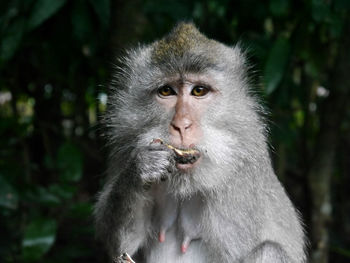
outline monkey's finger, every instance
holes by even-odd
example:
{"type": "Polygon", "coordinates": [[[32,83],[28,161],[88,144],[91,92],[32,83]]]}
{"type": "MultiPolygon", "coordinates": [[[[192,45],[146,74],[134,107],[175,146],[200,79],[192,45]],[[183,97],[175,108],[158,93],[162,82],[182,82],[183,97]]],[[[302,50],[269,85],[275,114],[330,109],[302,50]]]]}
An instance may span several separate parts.
{"type": "Polygon", "coordinates": [[[132,259],[127,253],[123,253],[123,254],[119,256],[119,257],[114,260],[115,263],[136,263],[136,262],[132,260],[132,259]]]}

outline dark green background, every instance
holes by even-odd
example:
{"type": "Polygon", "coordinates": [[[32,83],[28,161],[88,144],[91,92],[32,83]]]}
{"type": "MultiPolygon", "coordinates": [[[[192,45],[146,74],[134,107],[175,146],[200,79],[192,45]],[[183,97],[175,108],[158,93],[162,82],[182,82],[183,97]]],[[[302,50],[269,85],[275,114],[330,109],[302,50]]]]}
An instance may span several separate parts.
{"type": "Polygon", "coordinates": [[[268,117],[271,129],[271,154],[277,174],[302,215],[310,242],[309,251],[311,262],[350,262],[350,101],[350,24],[349,20],[350,0],[255,0],[235,1],[191,0],[173,1],[151,0],[142,1],[78,0],[13,0],[0,2],[0,262],[107,262],[102,245],[95,241],[92,218],[92,205],[103,182],[106,156],[98,120],[105,109],[106,89],[115,57],[125,48],[133,46],[140,42],[150,42],[164,35],[180,20],[192,21],[208,36],[232,46],[239,41],[246,51],[251,65],[252,84],[271,113],[268,117]]]}

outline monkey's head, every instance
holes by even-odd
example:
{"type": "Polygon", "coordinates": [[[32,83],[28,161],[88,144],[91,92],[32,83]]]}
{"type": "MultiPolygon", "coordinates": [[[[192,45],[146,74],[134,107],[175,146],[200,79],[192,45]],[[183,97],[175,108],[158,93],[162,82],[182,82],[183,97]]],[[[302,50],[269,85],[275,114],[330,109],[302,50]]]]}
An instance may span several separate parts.
{"type": "Polygon", "coordinates": [[[113,77],[106,121],[109,128],[109,139],[113,147],[112,155],[121,162],[135,149],[149,145],[155,139],[160,139],[173,148],[188,151],[194,148],[200,152],[200,160],[176,162],[174,167],[179,175],[174,180],[182,185],[186,185],[186,192],[191,188],[209,188],[231,179],[229,175],[216,178],[215,174],[220,174],[221,169],[225,171],[232,170],[232,177],[244,164],[265,149],[264,127],[257,112],[261,109],[250,94],[247,82],[245,61],[242,53],[238,47],[229,47],[206,37],[197,30],[193,24],[180,23],[168,36],[149,45],[128,51],[113,77]]]}

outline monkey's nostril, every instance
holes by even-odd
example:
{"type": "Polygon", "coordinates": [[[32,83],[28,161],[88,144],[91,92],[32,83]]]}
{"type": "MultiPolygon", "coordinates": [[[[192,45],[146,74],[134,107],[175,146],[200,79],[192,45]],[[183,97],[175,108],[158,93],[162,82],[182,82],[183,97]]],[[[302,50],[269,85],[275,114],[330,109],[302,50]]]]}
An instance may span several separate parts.
{"type": "Polygon", "coordinates": [[[181,131],[181,129],[179,127],[172,123],[173,124],[171,124],[173,128],[177,131],[181,131]]]}
{"type": "Polygon", "coordinates": [[[184,128],[185,130],[191,128],[192,124],[192,123],[189,124],[184,126],[184,128]]]}
{"type": "Polygon", "coordinates": [[[189,122],[185,121],[183,122],[172,122],[171,125],[174,130],[180,133],[184,133],[185,131],[190,129],[192,126],[192,122],[189,122]]]}

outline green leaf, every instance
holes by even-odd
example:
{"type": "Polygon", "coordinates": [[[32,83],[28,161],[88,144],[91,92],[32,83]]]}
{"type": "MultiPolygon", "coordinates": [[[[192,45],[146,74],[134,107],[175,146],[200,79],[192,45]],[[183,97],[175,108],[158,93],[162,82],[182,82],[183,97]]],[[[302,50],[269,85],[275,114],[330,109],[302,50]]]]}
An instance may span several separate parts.
{"type": "Polygon", "coordinates": [[[305,63],[305,71],[307,75],[311,77],[316,78],[318,77],[320,73],[320,69],[315,62],[315,60],[308,59],[310,60],[305,63]]]}
{"type": "Polygon", "coordinates": [[[73,185],[66,185],[52,184],[54,185],[50,185],[49,189],[51,193],[52,193],[61,198],[65,200],[71,199],[76,192],[77,191],[77,187],[73,185]]]}
{"type": "Polygon", "coordinates": [[[266,94],[270,94],[277,88],[281,81],[285,72],[286,66],[288,62],[290,51],[290,44],[288,39],[281,37],[275,42],[270,51],[265,65],[264,74],[264,82],[266,86],[265,89],[266,94]]]}
{"type": "Polygon", "coordinates": [[[61,203],[61,201],[58,197],[58,196],[52,193],[47,189],[42,187],[38,187],[38,201],[39,201],[43,204],[50,206],[55,205],[57,205],[61,203]]]}
{"type": "Polygon", "coordinates": [[[345,9],[350,10],[350,1],[348,0],[335,0],[334,3],[335,7],[339,10],[345,9]]]}
{"type": "Polygon", "coordinates": [[[90,13],[87,5],[85,1],[79,0],[75,0],[74,2],[74,6],[72,10],[72,21],[73,31],[75,38],[84,43],[89,36],[90,38],[93,33],[92,34],[91,30],[93,27],[90,13]]]}
{"type": "Polygon", "coordinates": [[[22,242],[22,246],[23,258],[28,261],[35,261],[39,259],[46,253],[47,253],[54,243],[55,242],[57,225],[55,220],[43,218],[40,218],[33,221],[25,228],[24,235],[22,242]]]}
{"type": "Polygon", "coordinates": [[[83,160],[81,151],[74,145],[68,142],[64,143],[66,144],[61,145],[61,146],[58,151],[57,159],[57,163],[59,170],[61,179],[66,182],[75,182],[79,181],[82,175],[83,164],[83,160]]]}
{"type": "Polygon", "coordinates": [[[11,25],[9,27],[2,38],[0,48],[0,63],[2,63],[11,59],[17,50],[21,42],[24,29],[25,22],[24,19],[20,19],[16,21],[11,25]]]}
{"type": "Polygon", "coordinates": [[[107,27],[109,23],[110,19],[110,0],[90,0],[91,5],[92,5],[94,10],[98,16],[101,23],[103,27],[107,27]]]}
{"type": "Polygon", "coordinates": [[[280,16],[285,16],[288,14],[289,6],[289,0],[270,0],[270,4],[269,6],[271,13],[275,16],[282,17],[280,16]]]}
{"type": "Polygon", "coordinates": [[[0,177],[0,207],[3,207],[11,209],[17,209],[18,205],[18,195],[17,193],[9,183],[1,176],[0,177]]]}
{"type": "Polygon", "coordinates": [[[69,212],[69,216],[73,218],[88,218],[91,214],[93,209],[91,203],[81,202],[80,203],[76,203],[72,205],[69,212]]]}
{"type": "Polygon", "coordinates": [[[330,7],[328,3],[327,5],[327,2],[323,0],[312,0],[312,16],[315,21],[320,22],[326,20],[326,18],[328,18],[330,14],[330,7]]]}
{"type": "Polygon", "coordinates": [[[334,14],[334,15],[331,16],[331,21],[329,29],[332,37],[336,38],[340,38],[342,34],[343,30],[343,24],[344,20],[340,17],[339,16],[334,14]]]}
{"type": "Polygon", "coordinates": [[[293,115],[294,115],[294,120],[296,121],[294,121],[297,126],[298,128],[299,126],[299,128],[303,126],[305,117],[304,111],[302,110],[298,110],[296,111],[295,111],[293,115]]]}
{"type": "Polygon", "coordinates": [[[34,6],[29,19],[28,24],[28,31],[32,30],[37,27],[49,18],[59,11],[59,9],[63,7],[67,0],[37,0],[34,6]]]}

